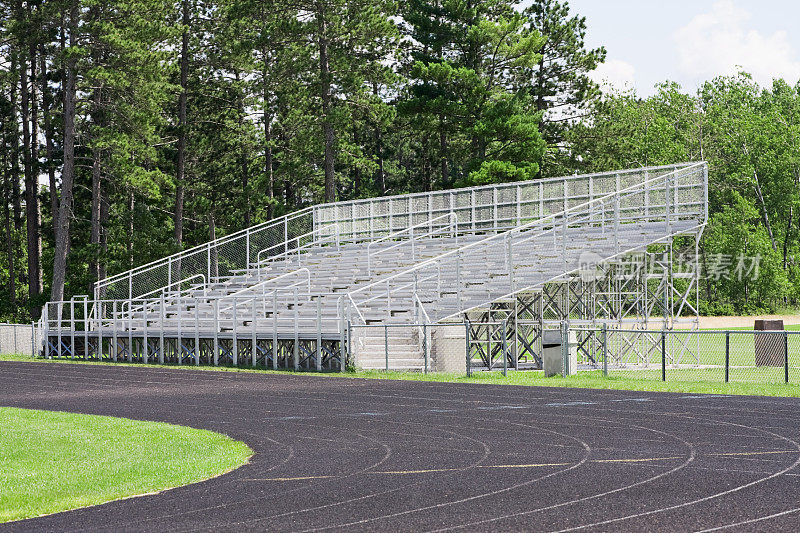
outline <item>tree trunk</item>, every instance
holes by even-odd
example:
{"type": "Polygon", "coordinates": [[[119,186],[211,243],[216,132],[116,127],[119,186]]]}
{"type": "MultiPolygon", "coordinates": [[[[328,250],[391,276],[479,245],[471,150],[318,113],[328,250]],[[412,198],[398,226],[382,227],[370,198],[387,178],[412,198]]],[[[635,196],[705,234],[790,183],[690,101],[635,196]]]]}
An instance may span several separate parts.
{"type": "Polygon", "coordinates": [[[100,245],[101,223],[101,214],[100,216],[102,198],[101,185],[101,170],[100,161],[101,155],[98,147],[92,150],[93,157],[92,174],[91,215],[90,242],[91,242],[92,256],[90,262],[90,273],[92,281],[96,282],[100,280],[100,245]]]}
{"type": "MultiPolygon", "coordinates": [[[[385,177],[382,132],[380,124],[376,123],[374,128],[376,143],[376,153],[378,165],[377,174],[375,177],[375,182],[381,195],[385,194],[386,190],[385,177]]],[[[373,94],[377,97],[379,93],[377,84],[373,82],[373,94]]]]}
{"type": "MultiPolygon", "coordinates": [[[[16,132],[12,137],[12,157],[11,161],[12,183],[13,217],[15,230],[20,231],[22,227],[21,202],[21,198],[19,158],[20,151],[19,140],[19,136],[16,132]]],[[[16,130],[18,122],[16,112],[18,107],[17,92],[17,88],[19,81],[19,72],[17,69],[17,56],[16,51],[11,50],[11,66],[10,71],[12,77],[10,87],[10,101],[11,121],[12,127],[16,130]]]]}
{"type": "MultiPolygon", "coordinates": [[[[75,126],[76,70],[76,60],[74,56],[68,56],[65,67],[66,81],[64,89],[64,137],[63,142],[64,160],[62,172],[61,197],[59,205],[58,224],[56,230],[52,288],[51,293],[51,301],[63,301],[67,258],[70,241],[70,216],[72,208],[75,159],[74,160],[75,126]]],[[[73,0],[70,10],[69,19],[69,35],[70,47],[77,45],[78,7],[77,1],[73,0]]]]}
{"type": "Polygon", "coordinates": [[[267,181],[269,205],[268,206],[268,218],[270,219],[274,218],[275,207],[274,184],[273,159],[271,118],[265,110],[264,115],[264,132],[266,145],[265,150],[265,170],[267,181]]]}
{"type": "MultiPolygon", "coordinates": [[[[356,198],[360,196],[362,184],[360,168],[356,160],[353,165],[353,190],[351,198],[356,198]]],[[[359,142],[357,129],[355,126],[355,120],[354,125],[352,133],[353,135],[353,142],[354,146],[359,146],[358,142],[359,142]]]]}
{"type": "MultiPolygon", "coordinates": [[[[40,258],[41,250],[41,240],[39,232],[38,177],[34,167],[34,158],[36,139],[32,137],[31,123],[30,96],[27,73],[28,67],[25,61],[20,61],[20,81],[21,113],[23,136],[23,159],[25,183],[26,222],[28,265],[28,286],[29,300],[34,303],[39,297],[42,291],[40,258]]],[[[35,57],[30,57],[31,74],[35,76],[35,57]]],[[[30,82],[34,82],[33,76],[30,82]]]]}
{"type": "Polygon", "coordinates": [[[757,173],[754,171],[753,178],[754,176],[754,187],[756,195],[761,207],[765,223],[770,239],[773,250],[777,250],[777,246],[776,241],[774,237],[769,218],[766,205],[763,197],[757,173]]]}
{"type": "Polygon", "coordinates": [[[135,201],[133,189],[130,189],[128,196],[128,223],[127,234],[128,232],[127,247],[129,269],[135,267],[133,250],[134,248],[134,240],[135,222],[134,217],[135,201]]]}
{"type": "MultiPolygon", "coordinates": [[[[213,202],[208,214],[209,224],[209,240],[212,241],[216,240],[215,210],[213,202]]],[[[211,249],[211,263],[210,268],[211,276],[218,277],[219,275],[218,251],[216,246],[211,249]]]]}
{"type": "MultiPolygon", "coordinates": [[[[12,188],[10,184],[12,173],[7,160],[7,148],[5,134],[2,138],[3,174],[3,200],[5,228],[5,239],[8,267],[8,296],[13,312],[15,318],[17,313],[16,306],[16,282],[14,244],[14,231],[12,225],[10,204],[11,200],[10,196],[12,192],[12,188]]],[[[5,131],[5,124],[2,124],[2,130],[5,131]]]]}
{"type": "Polygon", "coordinates": [[[442,123],[440,131],[440,146],[441,168],[441,184],[440,186],[445,188],[449,187],[449,170],[447,156],[448,152],[447,136],[442,123]]]}
{"type": "Polygon", "coordinates": [[[179,125],[176,182],[176,191],[174,217],[174,236],[177,247],[181,249],[183,241],[183,226],[184,192],[187,125],[187,96],[188,74],[188,49],[189,33],[188,28],[190,21],[189,0],[182,0],[182,23],[184,27],[181,44],[180,75],[180,81],[181,91],[179,97],[179,125]]]}
{"type": "MultiPolygon", "coordinates": [[[[251,209],[248,156],[244,133],[244,125],[246,120],[245,113],[245,108],[242,93],[237,100],[238,123],[240,138],[240,147],[238,156],[240,169],[242,176],[242,201],[244,204],[244,227],[251,227],[251,209]]],[[[236,81],[240,82],[240,72],[236,69],[235,76],[236,81]]]]}
{"type": "Polygon", "coordinates": [[[40,47],[40,69],[42,101],[42,112],[44,124],[45,146],[45,152],[47,163],[47,167],[49,182],[49,192],[53,230],[54,234],[57,226],[58,196],[54,161],[53,163],[54,146],[52,122],[50,113],[52,106],[51,95],[47,80],[47,73],[46,58],[43,43],[40,47]]]}
{"type": "Polygon", "coordinates": [[[318,43],[319,51],[320,83],[322,106],[322,121],[324,141],[324,176],[325,202],[334,202],[336,197],[335,171],[334,167],[335,159],[334,149],[335,141],[335,134],[330,113],[332,100],[331,87],[331,77],[328,54],[327,24],[324,17],[322,2],[317,2],[318,43]]]}
{"type": "Polygon", "coordinates": [[[107,273],[106,270],[107,244],[107,234],[106,229],[108,221],[109,205],[109,200],[101,185],[100,191],[101,193],[100,218],[100,249],[99,272],[99,280],[105,279],[107,273]]]}

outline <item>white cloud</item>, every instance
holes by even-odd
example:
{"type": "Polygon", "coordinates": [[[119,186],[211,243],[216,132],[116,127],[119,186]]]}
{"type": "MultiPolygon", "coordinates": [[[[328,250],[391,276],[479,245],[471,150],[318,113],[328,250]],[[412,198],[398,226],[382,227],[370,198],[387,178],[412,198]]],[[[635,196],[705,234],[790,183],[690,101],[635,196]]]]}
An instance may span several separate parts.
{"type": "Polygon", "coordinates": [[[673,36],[677,50],[679,68],[686,75],[698,80],[709,79],[716,76],[733,74],[742,69],[752,74],[755,80],[765,87],[771,85],[772,79],[782,77],[793,85],[800,77],[800,59],[788,40],[787,32],[782,30],[767,35],[746,26],[752,14],[739,7],[731,0],[721,0],[713,4],[710,12],[697,15],[686,25],[677,30],[673,36]]]}
{"type": "Polygon", "coordinates": [[[625,61],[611,58],[613,59],[608,59],[595,70],[590,75],[593,80],[602,86],[608,87],[618,90],[627,90],[635,87],[635,67],[631,64],[625,61]]]}

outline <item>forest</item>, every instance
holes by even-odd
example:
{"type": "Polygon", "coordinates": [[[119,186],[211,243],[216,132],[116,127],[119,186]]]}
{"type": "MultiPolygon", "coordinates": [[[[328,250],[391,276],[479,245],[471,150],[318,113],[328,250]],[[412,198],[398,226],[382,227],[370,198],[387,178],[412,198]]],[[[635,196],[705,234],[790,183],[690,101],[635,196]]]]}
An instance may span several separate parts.
{"type": "Polygon", "coordinates": [[[591,74],[605,60],[606,50],[585,45],[590,22],[561,0],[535,0],[527,7],[503,0],[0,0],[0,158],[2,246],[0,253],[0,322],[35,320],[43,303],[88,293],[96,280],[314,203],[698,160],[709,162],[710,215],[700,249],[704,267],[742,257],[758,258],[757,276],[704,275],[700,311],[712,314],[751,313],[794,308],[800,301],[800,86],[776,78],[770,87],[760,87],[746,72],[712,79],[689,91],[666,79],[648,98],[597,84],[591,74]]]}

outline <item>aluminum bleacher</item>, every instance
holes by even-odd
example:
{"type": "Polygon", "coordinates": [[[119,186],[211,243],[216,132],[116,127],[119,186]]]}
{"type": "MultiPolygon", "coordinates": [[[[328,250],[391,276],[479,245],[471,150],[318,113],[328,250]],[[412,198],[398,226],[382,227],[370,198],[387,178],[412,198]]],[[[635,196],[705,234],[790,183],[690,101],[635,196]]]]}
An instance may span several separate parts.
{"type": "Polygon", "coordinates": [[[73,357],[178,364],[221,364],[337,370],[351,364],[361,368],[426,369],[430,340],[419,326],[458,323],[497,307],[513,307],[519,299],[576,278],[582,270],[610,263],[659,243],[669,247],[676,236],[689,235],[699,239],[707,218],[707,168],[704,162],[675,165],[318,205],[253,227],[100,281],[91,296],[46,304],[39,327],[45,357],[73,357]]]}

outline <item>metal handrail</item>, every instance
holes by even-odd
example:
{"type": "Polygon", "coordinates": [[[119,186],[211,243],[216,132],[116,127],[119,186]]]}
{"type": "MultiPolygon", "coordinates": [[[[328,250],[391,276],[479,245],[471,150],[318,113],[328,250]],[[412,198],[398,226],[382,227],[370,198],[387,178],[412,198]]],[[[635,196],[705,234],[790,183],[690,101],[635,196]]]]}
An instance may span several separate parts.
{"type": "Polygon", "coordinates": [[[142,272],[165,263],[173,261],[180,256],[185,256],[202,250],[212,246],[216,246],[238,237],[260,230],[279,225],[304,215],[312,211],[313,207],[309,207],[257,225],[246,228],[233,233],[173,254],[169,256],[144,264],[124,272],[108,277],[96,282],[95,290],[133,274],[142,272]]]}
{"type": "MultiPolygon", "coordinates": [[[[235,299],[243,294],[248,293],[259,287],[263,287],[271,283],[277,282],[278,280],[295,275],[301,272],[305,272],[307,279],[307,289],[310,294],[311,288],[311,274],[308,268],[303,267],[294,271],[282,274],[274,278],[268,279],[248,287],[242,289],[231,294],[212,298],[208,300],[215,300],[224,301],[228,299],[235,299]]],[[[295,286],[295,284],[283,288],[287,289],[295,286]]],[[[263,294],[254,296],[266,296],[263,294]]],[[[274,290],[277,291],[278,287],[274,290]]]]}
{"type": "Polygon", "coordinates": [[[418,239],[438,234],[443,229],[454,229],[457,245],[458,225],[458,217],[453,211],[449,213],[433,218],[369,242],[367,246],[367,252],[368,274],[372,273],[371,268],[372,256],[394,249],[411,241],[412,251],[412,260],[415,260],[415,250],[414,241],[418,239]],[[371,251],[371,246],[380,242],[397,238],[398,236],[410,232],[410,239],[379,250],[373,254],[371,251]],[[445,218],[449,218],[450,222],[448,225],[430,231],[421,235],[414,236],[414,229],[424,226],[432,227],[433,223],[445,218]]]}
{"type": "MultiPolygon", "coordinates": [[[[203,290],[205,291],[207,287],[206,278],[204,274],[195,274],[195,275],[179,280],[173,282],[165,286],[136,297],[123,301],[121,312],[124,316],[124,307],[127,303],[130,314],[139,310],[140,309],[133,310],[131,302],[133,301],[142,300],[146,300],[146,297],[164,291],[170,287],[189,281],[193,279],[200,278],[203,280],[203,290]]],[[[180,290],[176,292],[179,294],[186,291],[192,290],[196,290],[196,288],[189,288],[180,290]]],[[[143,304],[142,311],[146,305],[147,304],[143,304]]]]}
{"type": "MultiPolygon", "coordinates": [[[[655,177],[575,206],[565,210],[514,228],[505,232],[492,235],[422,262],[401,272],[392,275],[348,292],[348,297],[364,323],[363,316],[352,296],[361,293],[381,284],[387,284],[387,296],[390,292],[388,288],[388,282],[392,280],[427,267],[435,263],[439,263],[445,259],[491,242],[506,239],[511,235],[525,231],[537,226],[545,225],[548,221],[552,223],[559,218],[563,219],[572,212],[581,211],[594,204],[599,204],[645,187],[649,184],[667,180],[671,175],[674,180],[679,172],[685,172],[704,167],[707,163],[700,162],[674,170],[669,173],[655,177]]],[[[664,204],[668,205],[672,200],[669,195],[665,195],[664,204]]],[[[376,299],[374,297],[366,301],[376,299]]]]}
{"type": "Polygon", "coordinates": [[[262,263],[261,256],[264,252],[268,252],[281,246],[286,247],[285,251],[269,258],[271,260],[277,259],[295,252],[299,253],[299,250],[316,245],[333,236],[336,237],[337,247],[340,243],[339,234],[339,226],[336,222],[313,230],[303,235],[290,239],[286,241],[261,250],[258,252],[255,265],[256,265],[260,276],[262,263]],[[331,228],[335,228],[337,232],[333,235],[328,235],[322,239],[315,240],[302,246],[299,245],[301,239],[331,228]],[[288,244],[296,240],[298,244],[296,248],[289,251],[288,244]]]}

